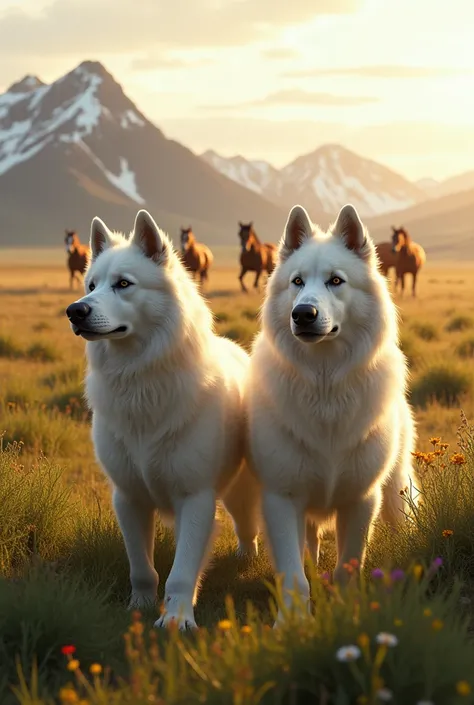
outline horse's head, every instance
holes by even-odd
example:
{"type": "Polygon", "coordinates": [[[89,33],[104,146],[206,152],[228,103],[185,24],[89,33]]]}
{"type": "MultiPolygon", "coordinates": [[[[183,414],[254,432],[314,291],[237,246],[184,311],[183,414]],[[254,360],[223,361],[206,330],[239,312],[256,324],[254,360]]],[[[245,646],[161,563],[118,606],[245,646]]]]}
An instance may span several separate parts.
{"type": "Polygon", "coordinates": [[[409,242],[409,237],[406,231],[403,227],[399,228],[392,227],[392,251],[394,254],[399,252],[403,247],[407,247],[409,242]]]}
{"type": "Polygon", "coordinates": [[[191,246],[194,241],[194,235],[191,226],[187,228],[181,228],[181,233],[180,237],[181,243],[181,248],[183,252],[186,252],[191,246]]]}
{"type": "Polygon", "coordinates": [[[72,253],[76,247],[77,241],[77,235],[74,230],[68,231],[70,230],[65,230],[65,248],[68,253],[72,253]]]}
{"type": "Polygon", "coordinates": [[[239,222],[239,236],[241,244],[242,251],[248,251],[251,249],[253,238],[253,222],[246,224],[239,222]]]}

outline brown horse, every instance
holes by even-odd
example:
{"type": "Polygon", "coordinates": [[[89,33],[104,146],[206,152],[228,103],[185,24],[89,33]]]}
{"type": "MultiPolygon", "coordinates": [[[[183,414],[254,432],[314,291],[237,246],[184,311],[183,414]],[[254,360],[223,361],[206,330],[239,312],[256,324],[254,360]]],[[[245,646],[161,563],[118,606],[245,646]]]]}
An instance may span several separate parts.
{"type": "Polygon", "coordinates": [[[426,261],[426,255],[424,249],[418,244],[412,241],[410,236],[404,227],[396,228],[392,226],[393,235],[392,236],[392,247],[393,253],[397,256],[396,269],[397,283],[400,282],[401,288],[401,293],[403,296],[405,285],[405,274],[412,274],[413,279],[412,290],[412,295],[416,297],[416,286],[417,276],[420,269],[426,261]]]}
{"type": "Polygon", "coordinates": [[[256,276],[254,284],[254,288],[258,289],[260,275],[265,270],[269,276],[275,267],[277,247],[269,243],[261,243],[257,236],[253,227],[253,222],[246,224],[239,222],[239,236],[241,244],[241,253],[240,257],[241,271],[239,278],[241,285],[242,291],[246,292],[248,291],[243,281],[244,275],[249,271],[256,271],[256,276]]]}
{"type": "Polygon", "coordinates": [[[201,284],[208,280],[208,275],[209,269],[213,261],[213,255],[210,249],[206,245],[197,242],[191,227],[185,229],[181,227],[181,252],[182,260],[186,268],[191,272],[194,279],[197,273],[199,275],[201,284]]]}
{"type": "Polygon", "coordinates": [[[379,266],[380,270],[384,276],[388,277],[390,269],[395,268],[397,263],[398,256],[393,250],[393,245],[391,241],[376,244],[375,248],[378,256],[379,262],[379,266]]]}
{"type": "Polygon", "coordinates": [[[67,263],[70,273],[70,287],[72,290],[75,279],[80,285],[80,280],[76,273],[82,274],[83,276],[87,266],[90,253],[89,248],[86,246],[82,245],[76,232],[66,230],[65,242],[66,250],[69,255],[67,263]]]}

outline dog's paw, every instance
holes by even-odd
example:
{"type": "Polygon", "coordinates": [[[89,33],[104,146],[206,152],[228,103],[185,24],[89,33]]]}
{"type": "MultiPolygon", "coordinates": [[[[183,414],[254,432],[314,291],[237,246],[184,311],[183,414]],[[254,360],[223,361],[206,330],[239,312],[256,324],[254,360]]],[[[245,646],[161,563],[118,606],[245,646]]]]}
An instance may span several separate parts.
{"type": "Polygon", "coordinates": [[[145,610],[153,608],[156,606],[156,593],[142,593],[132,592],[132,593],[127,609],[130,610],[145,610]]]}
{"type": "Polygon", "coordinates": [[[197,629],[197,625],[195,621],[193,608],[191,603],[185,604],[189,601],[170,596],[165,598],[163,613],[161,617],[153,624],[157,628],[165,628],[176,624],[181,631],[197,629]]]}
{"type": "Polygon", "coordinates": [[[237,551],[237,556],[240,558],[252,558],[258,556],[258,538],[254,537],[252,540],[248,541],[239,540],[237,551]]]}

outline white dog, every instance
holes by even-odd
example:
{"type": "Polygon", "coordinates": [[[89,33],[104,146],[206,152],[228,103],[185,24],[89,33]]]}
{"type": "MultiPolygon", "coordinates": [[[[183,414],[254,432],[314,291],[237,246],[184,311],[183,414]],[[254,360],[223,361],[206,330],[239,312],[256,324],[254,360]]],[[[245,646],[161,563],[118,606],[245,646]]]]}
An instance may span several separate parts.
{"type": "Polygon", "coordinates": [[[379,511],[384,519],[395,524],[403,516],[401,491],[410,485],[415,434],[411,410],[405,398],[406,361],[398,346],[397,317],[384,277],[379,273],[373,244],[352,205],[345,205],[327,234],[312,224],[306,211],[298,205],[291,210],[279,251],[279,261],[270,279],[263,307],[262,331],[255,342],[246,389],[249,419],[251,464],[262,485],[264,518],[277,572],[284,574],[284,592],[296,589],[306,599],[310,591],[303,567],[306,521],[312,528],[313,552],[317,561],[320,529],[335,516],[338,556],[334,579],[343,581],[347,573],[342,565],[354,558],[363,563],[365,543],[379,511]]]}
{"type": "Polygon", "coordinates": [[[98,217],[92,221],[90,242],[92,258],[85,280],[86,295],[66,309],[74,332],[87,340],[88,372],[86,382],[87,399],[93,412],[92,433],[96,456],[113,485],[113,505],[123,534],[130,565],[132,591],[130,607],[142,607],[156,600],[158,577],[153,564],[156,508],[164,518],[174,517],[177,546],[173,566],[165,586],[165,615],[155,623],[158,627],[177,619],[181,628],[195,627],[193,604],[195,590],[208,550],[215,518],[216,498],[222,497],[234,520],[241,552],[256,551],[258,490],[243,462],[245,425],[243,403],[244,377],[248,367],[248,355],[235,344],[214,334],[210,311],[178,259],[167,236],[161,232],[149,214],[142,210],[137,214],[133,232],[129,238],[111,232],[98,217]]]}

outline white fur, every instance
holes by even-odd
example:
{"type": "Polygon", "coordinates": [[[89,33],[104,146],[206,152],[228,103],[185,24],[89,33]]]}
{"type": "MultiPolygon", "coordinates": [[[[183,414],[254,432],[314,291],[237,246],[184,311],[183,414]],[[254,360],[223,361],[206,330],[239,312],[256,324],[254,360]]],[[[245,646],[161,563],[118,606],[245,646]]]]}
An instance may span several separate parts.
{"type": "Polygon", "coordinates": [[[262,330],[255,342],[246,388],[248,410],[250,463],[262,486],[265,524],[277,572],[282,574],[286,591],[296,589],[306,599],[310,591],[303,567],[306,527],[311,529],[306,539],[317,561],[320,528],[336,518],[337,555],[335,579],[343,582],[347,574],[342,565],[354,557],[363,563],[366,542],[378,514],[395,525],[403,516],[404,503],[399,491],[410,485],[415,434],[412,414],[405,397],[406,361],[398,346],[397,315],[384,278],[378,271],[374,247],[353,206],[345,206],[328,232],[324,233],[312,224],[305,210],[297,206],[291,211],[279,251],[279,262],[269,281],[263,308],[262,330]],[[302,342],[291,315],[295,306],[302,303],[315,307],[319,313],[311,331],[320,335],[302,342]],[[345,281],[337,286],[331,284],[334,276],[345,281]]]}
{"type": "MultiPolygon", "coordinates": [[[[162,627],[175,618],[183,628],[195,626],[193,607],[195,589],[206,558],[214,523],[216,499],[221,497],[233,516],[241,551],[256,551],[258,493],[254,480],[242,462],[245,430],[242,395],[244,378],[248,365],[248,355],[232,342],[214,334],[211,313],[176,256],[168,237],[160,231],[147,211],[139,211],[131,237],[111,233],[100,219],[94,218],[91,231],[92,260],[85,278],[86,295],[79,302],[88,304],[92,310],[80,328],[73,325],[74,331],[89,340],[86,347],[88,366],[85,392],[93,414],[92,434],[96,455],[113,486],[113,503],[128,553],[132,591],[130,607],[142,607],[156,600],[158,577],[153,564],[155,509],[165,518],[174,516],[177,545],[175,559],[165,587],[165,615],[155,624],[162,627]],[[116,288],[121,279],[131,282],[129,286],[116,288]]],[[[74,305],[67,310],[71,317],[74,305]]]]}

